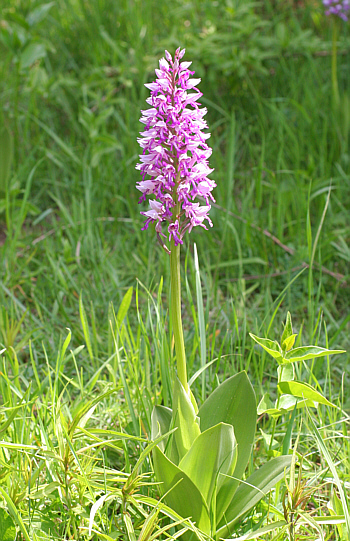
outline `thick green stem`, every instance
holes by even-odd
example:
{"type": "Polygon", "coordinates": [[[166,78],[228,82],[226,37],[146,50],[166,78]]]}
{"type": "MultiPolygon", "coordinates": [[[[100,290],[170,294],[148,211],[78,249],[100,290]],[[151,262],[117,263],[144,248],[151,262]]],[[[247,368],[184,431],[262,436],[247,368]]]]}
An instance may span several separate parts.
{"type": "Polygon", "coordinates": [[[179,379],[184,388],[187,393],[189,392],[187,380],[186,360],[181,313],[181,289],[180,266],[180,245],[176,246],[172,237],[171,244],[170,264],[171,270],[171,314],[174,337],[176,358],[177,362],[177,370],[179,379]]]}
{"type": "Polygon", "coordinates": [[[333,98],[334,106],[338,109],[340,101],[338,84],[337,67],[337,39],[338,33],[337,22],[333,16],[332,27],[332,82],[333,98]]]}

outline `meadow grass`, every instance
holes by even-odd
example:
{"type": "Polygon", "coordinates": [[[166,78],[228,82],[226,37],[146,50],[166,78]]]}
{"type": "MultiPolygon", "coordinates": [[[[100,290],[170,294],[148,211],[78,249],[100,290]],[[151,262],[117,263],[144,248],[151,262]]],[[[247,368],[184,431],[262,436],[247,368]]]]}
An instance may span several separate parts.
{"type": "MultiPolygon", "coordinates": [[[[213,153],[216,204],[211,211],[213,230],[193,232],[183,248],[183,318],[190,377],[208,362],[217,359],[191,386],[200,401],[227,376],[247,369],[259,400],[266,391],[276,396],[277,370],[265,353],[254,347],[247,332],[279,339],[287,311],[291,311],[299,342],[349,350],[350,162],[349,27],[343,24],[339,36],[338,78],[341,97],[341,112],[332,106],[331,64],[331,30],[320,6],[312,2],[164,1],[61,0],[55,3],[8,0],[1,14],[0,68],[1,120],[13,134],[14,157],[7,189],[0,192],[0,337],[1,389],[0,522],[10,516],[21,539],[145,539],[148,525],[156,536],[177,535],[175,528],[161,532],[159,528],[179,519],[165,507],[157,508],[156,489],[152,484],[149,442],[151,409],[156,402],[170,405],[174,354],[168,320],[169,262],[150,231],[143,232],[136,188],[139,120],[148,93],[143,84],[152,80],[155,66],[165,49],[183,46],[202,82],[203,104],[207,107],[213,153]],[[193,257],[195,241],[199,263],[193,257]]],[[[299,432],[298,457],[304,456],[301,469],[307,488],[318,488],[307,500],[328,539],[347,539],[344,524],[322,524],[323,516],[347,514],[344,502],[349,492],[349,455],[350,366],[348,354],[300,364],[297,378],[313,384],[339,407],[286,415],[271,437],[273,421],[265,416],[259,419],[253,464],[259,464],[282,449],[288,425],[292,431],[288,448],[293,449],[299,432]],[[334,477],[329,460],[335,467],[339,482],[334,477]]],[[[269,516],[282,518],[284,482],[242,523],[240,534],[261,523],[269,516]]],[[[307,524],[306,538],[323,538],[314,524],[307,524]]],[[[183,527],[194,530],[188,520],[183,527]]]]}

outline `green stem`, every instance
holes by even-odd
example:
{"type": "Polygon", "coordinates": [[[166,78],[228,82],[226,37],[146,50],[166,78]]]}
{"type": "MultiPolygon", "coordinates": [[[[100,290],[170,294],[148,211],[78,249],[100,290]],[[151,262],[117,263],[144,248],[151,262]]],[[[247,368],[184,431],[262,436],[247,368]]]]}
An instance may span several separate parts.
{"type": "MultiPolygon", "coordinates": [[[[277,423],[277,419],[278,418],[274,417],[273,422],[273,426],[272,430],[270,443],[269,448],[269,453],[272,449],[273,441],[276,429],[277,423]]],[[[281,395],[279,390],[278,387],[279,382],[280,384],[281,377],[281,373],[282,372],[278,371],[278,377],[277,390],[278,396],[276,405],[276,409],[279,409],[280,399],[281,395]]]]}
{"type": "Polygon", "coordinates": [[[333,99],[335,107],[338,108],[340,100],[339,93],[338,83],[337,70],[337,34],[338,36],[337,27],[337,21],[333,17],[332,26],[332,81],[333,99]]]}
{"type": "Polygon", "coordinates": [[[176,355],[178,377],[186,392],[188,393],[189,391],[187,380],[186,360],[181,313],[181,289],[180,266],[180,245],[176,246],[172,237],[171,244],[170,264],[171,272],[171,313],[176,355]]]}

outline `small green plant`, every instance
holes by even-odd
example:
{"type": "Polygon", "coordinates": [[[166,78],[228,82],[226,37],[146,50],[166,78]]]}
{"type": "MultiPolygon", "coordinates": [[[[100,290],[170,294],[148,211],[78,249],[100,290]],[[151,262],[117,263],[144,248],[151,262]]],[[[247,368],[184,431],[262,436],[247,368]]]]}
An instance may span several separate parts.
{"type": "Polygon", "coordinates": [[[300,362],[329,355],[344,353],[344,350],[331,350],[317,346],[305,346],[293,347],[297,334],[293,334],[291,314],[288,312],[283,332],[280,343],[266,338],[260,338],[250,333],[251,338],[273,357],[278,362],[278,380],[277,385],[278,397],[273,407],[269,402],[269,394],[264,395],[258,407],[258,415],[266,413],[277,417],[286,412],[295,408],[312,407],[318,407],[318,404],[323,404],[329,406],[333,406],[321,393],[305,382],[299,381],[295,379],[295,371],[293,363],[300,362]]]}

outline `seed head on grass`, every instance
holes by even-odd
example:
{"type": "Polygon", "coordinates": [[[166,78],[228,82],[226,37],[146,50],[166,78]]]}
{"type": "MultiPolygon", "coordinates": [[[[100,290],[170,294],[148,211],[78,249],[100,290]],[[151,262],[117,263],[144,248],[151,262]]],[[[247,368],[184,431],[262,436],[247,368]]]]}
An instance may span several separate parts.
{"type": "Polygon", "coordinates": [[[323,0],[323,5],[327,8],[325,12],[326,16],[334,15],[339,17],[345,21],[349,20],[348,19],[348,15],[350,11],[350,0],[323,0]]]}
{"type": "Polygon", "coordinates": [[[152,107],[142,111],[141,122],[146,125],[138,141],[143,150],[136,168],[140,170],[142,180],[138,182],[137,187],[142,193],[139,203],[145,201],[147,195],[152,195],[156,198],[149,200],[150,210],[140,213],[147,217],[142,229],[147,229],[150,224],[154,222],[158,239],[162,245],[161,236],[174,240],[175,246],[182,243],[185,232],[190,231],[196,226],[206,227],[204,221],[213,226],[209,217],[210,201],[215,201],[211,193],[216,183],[207,177],[214,170],[209,167],[208,160],[212,152],[206,141],[211,135],[203,132],[208,126],[203,118],[207,112],[206,108],[201,108],[197,100],[203,95],[196,87],[201,79],[192,78],[194,72],[189,70],[190,62],[180,62],[186,50],[178,48],[173,59],[169,52],[165,50],[165,57],[159,61],[159,69],[155,70],[157,78],[155,82],[144,85],[151,90],[151,95],[146,101],[152,107]],[[197,200],[197,196],[206,202],[203,206],[197,200]],[[165,235],[162,226],[166,224],[167,231],[165,235]]]}

